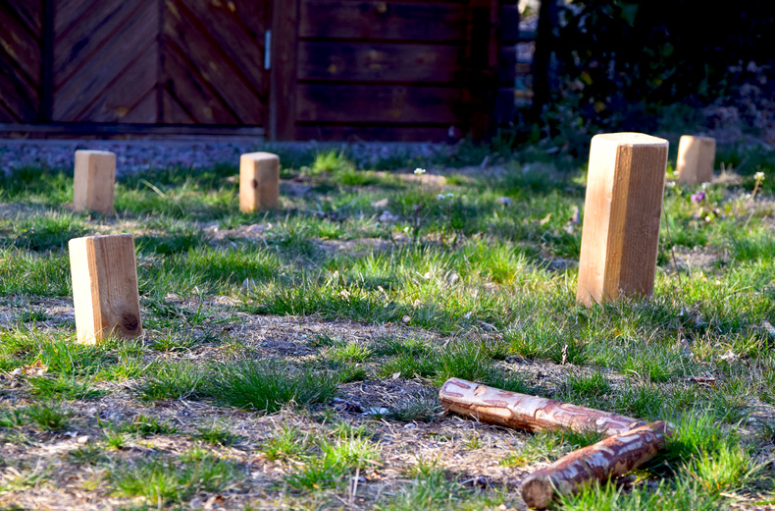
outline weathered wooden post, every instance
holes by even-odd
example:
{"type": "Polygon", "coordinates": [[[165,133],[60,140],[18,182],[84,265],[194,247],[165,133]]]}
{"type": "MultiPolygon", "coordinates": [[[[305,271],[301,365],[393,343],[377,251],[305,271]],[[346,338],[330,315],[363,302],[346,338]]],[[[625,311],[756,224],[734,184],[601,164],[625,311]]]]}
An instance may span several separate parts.
{"type": "Polygon", "coordinates": [[[593,136],[591,145],[579,267],[577,300],[588,306],[615,299],[620,295],[650,295],[653,289],[656,266],[668,147],[666,140],[638,133],[619,133],[593,136]]]}
{"type": "Polygon", "coordinates": [[[69,246],[75,316],[78,342],[92,344],[101,341],[107,336],[114,335],[131,338],[141,335],[142,331],[134,241],[131,234],[93,236],[71,239],[69,246]]]}
{"type": "Polygon", "coordinates": [[[715,139],[710,137],[692,136],[685,135],[680,138],[677,162],[678,181],[685,184],[692,185],[698,185],[703,183],[712,181],[716,149],[716,143],[715,139]]]}
{"type": "Polygon", "coordinates": [[[75,211],[94,211],[106,215],[112,215],[114,211],[114,193],[116,166],[116,157],[114,153],[105,151],[85,150],[75,151],[73,207],[75,211]]]}
{"type": "Polygon", "coordinates": [[[271,209],[278,207],[279,197],[279,185],[280,161],[277,155],[265,152],[242,154],[240,161],[240,212],[249,213],[262,209],[271,209]]]}

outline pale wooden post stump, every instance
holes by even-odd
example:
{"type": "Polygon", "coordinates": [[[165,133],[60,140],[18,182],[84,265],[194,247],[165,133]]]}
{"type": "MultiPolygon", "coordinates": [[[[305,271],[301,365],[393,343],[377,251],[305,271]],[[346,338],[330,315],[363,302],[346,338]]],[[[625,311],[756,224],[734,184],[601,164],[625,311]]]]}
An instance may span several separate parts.
{"type": "Polygon", "coordinates": [[[277,208],[279,201],[279,185],[280,163],[278,156],[270,153],[262,152],[242,154],[240,161],[240,212],[249,213],[259,210],[277,208]]]}
{"type": "Polygon", "coordinates": [[[73,205],[74,211],[94,211],[106,215],[112,215],[114,211],[114,193],[116,166],[116,157],[114,153],[105,151],[79,150],[75,152],[73,205]]]}
{"type": "Polygon", "coordinates": [[[128,338],[136,337],[142,334],[142,328],[134,243],[133,236],[129,234],[104,236],[93,236],[73,239],[69,241],[70,260],[77,336],[78,343],[93,344],[102,340],[111,335],[128,338]]]}
{"type": "Polygon", "coordinates": [[[616,299],[620,295],[650,295],[653,289],[656,266],[668,147],[667,140],[636,133],[601,134],[593,137],[591,146],[579,268],[577,300],[588,306],[616,299]]]}
{"type": "Polygon", "coordinates": [[[716,149],[716,143],[715,139],[710,137],[692,136],[684,135],[680,139],[677,162],[678,181],[685,184],[692,185],[698,185],[703,183],[712,181],[716,149]]]}

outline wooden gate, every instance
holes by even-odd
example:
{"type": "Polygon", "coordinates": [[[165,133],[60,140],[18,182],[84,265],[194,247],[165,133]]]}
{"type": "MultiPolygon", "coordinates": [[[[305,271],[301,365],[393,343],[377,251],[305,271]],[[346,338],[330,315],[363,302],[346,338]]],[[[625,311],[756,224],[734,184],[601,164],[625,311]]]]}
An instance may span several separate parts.
{"type": "Polygon", "coordinates": [[[499,20],[515,21],[516,5],[504,4],[505,0],[0,0],[0,132],[19,125],[28,131],[143,133],[166,126],[246,129],[251,135],[266,126],[273,140],[309,139],[444,140],[451,125],[463,132],[483,133],[492,123],[498,82],[513,82],[513,63],[503,64],[498,44],[507,48],[517,26],[499,24],[499,20]],[[267,58],[265,45],[272,39],[271,58],[267,58]]]}

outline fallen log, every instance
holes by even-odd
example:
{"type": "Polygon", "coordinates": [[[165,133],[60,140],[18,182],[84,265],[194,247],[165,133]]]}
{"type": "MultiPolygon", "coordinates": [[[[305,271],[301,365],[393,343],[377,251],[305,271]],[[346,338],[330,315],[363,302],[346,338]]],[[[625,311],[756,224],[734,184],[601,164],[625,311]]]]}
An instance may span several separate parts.
{"type": "Polygon", "coordinates": [[[652,459],[659,449],[664,446],[667,429],[666,424],[660,421],[645,425],[628,432],[607,438],[595,444],[572,452],[548,466],[529,475],[523,481],[521,491],[523,500],[530,507],[541,509],[547,508],[557,496],[573,494],[579,491],[584,483],[594,480],[603,482],[613,477],[622,475],[652,459]]]}
{"type": "Polygon", "coordinates": [[[447,410],[485,422],[531,431],[567,429],[578,431],[596,431],[608,436],[619,435],[638,427],[646,425],[644,421],[553,400],[498,389],[456,378],[450,378],[440,389],[439,395],[442,406],[447,410]]]}

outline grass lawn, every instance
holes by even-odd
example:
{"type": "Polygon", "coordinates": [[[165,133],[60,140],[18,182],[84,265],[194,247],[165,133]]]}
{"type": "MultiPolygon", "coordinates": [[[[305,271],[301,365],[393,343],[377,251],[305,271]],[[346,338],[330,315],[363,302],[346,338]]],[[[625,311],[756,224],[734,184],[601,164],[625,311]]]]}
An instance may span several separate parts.
{"type": "MultiPolygon", "coordinates": [[[[666,189],[655,292],[651,300],[626,300],[586,309],[575,302],[585,176],[580,166],[560,171],[548,163],[496,159],[496,166],[454,168],[431,161],[424,176],[411,171],[359,170],[342,154],[321,152],[282,169],[281,209],[272,213],[239,214],[235,165],[198,170],[170,168],[118,179],[115,218],[72,213],[72,175],[57,169],[24,169],[0,180],[0,509],[378,509],[382,510],[525,509],[518,490],[521,477],[595,438],[571,433],[528,434],[439,413],[438,388],[453,376],[650,420],[670,420],[678,433],[659,458],[633,474],[561,502],[560,510],[775,509],[775,281],[775,202],[772,195],[775,157],[728,173],[701,191],[673,185],[666,189]],[[98,346],[76,345],[67,242],[70,238],[99,233],[134,234],[145,335],[135,342],[113,339],[98,346]],[[754,171],[765,171],[765,180],[756,186],[754,171]]],[[[719,161],[734,165],[740,155],[720,153],[719,161]]]]}

